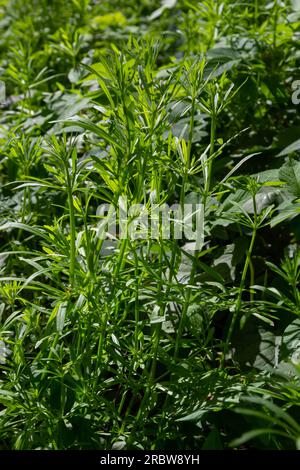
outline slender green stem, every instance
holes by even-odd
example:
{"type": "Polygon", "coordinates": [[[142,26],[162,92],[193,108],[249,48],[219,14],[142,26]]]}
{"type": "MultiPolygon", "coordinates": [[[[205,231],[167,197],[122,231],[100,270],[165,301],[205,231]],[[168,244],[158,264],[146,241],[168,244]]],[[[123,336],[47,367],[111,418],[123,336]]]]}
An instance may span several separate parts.
{"type": "MultiPolygon", "coordinates": [[[[250,268],[250,285],[251,287],[254,283],[255,277],[255,270],[253,264],[252,259],[250,259],[249,270],[250,268]]],[[[250,301],[253,301],[254,297],[253,291],[250,291],[250,301]]]]}
{"type": "Polygon", "coordinates": [[[255,1],[254,10],[254,18],[256,33],[258,29],[258,8],[259,8],[258,4],[258,0],[253,0],[255,1]]]}
{"type": "MultiPolygon", "coordinates": [[[[187,293],[181,315],[179,323],[178,328],[175,344],[173,359],[176,360],[178,356],[180,345],[181,340],[183,332],[189,305],[190,305],[192,291],[190,286],[187,291],[187,293]]],[[[196,264],[197,263],[193,262],[190,275],[189,282],[192,285],[194,281],[194,277],[196,272],[196,264]]]]}
{"type": "MultiPolygon", "coordinates": [[[[150,375],[150,381],[151,387],[155,380],[156,371],[157,363],[158,350],[159,346],[161,330],[162,325],[160,321],[155,327],[153,337],[153,351],[151,368],[150,375]]],[[[162,228],[160,225],[160,248],[159,257],[160,281],[158,287],[157,299],[160,299],[161,295],[162,288],[163,272],[162,268],[163,264],[163,252],[162,247],[163,243],[162,232],[162,228]]],[[[159,311],[160,315],[162,310],[161,305],[159,311]]]]}
{"type": "Polygon", "coordinates": [[[214,111],[213,111],[211,116],[210,133],[210,147],[209,158],[207,168],[207,178],[205,183],[205,187],[204,204],[205,205],[208,194],[210,190],[212,176],[213,160],[213,156],[215,147],[216,127],[216,115],[214,111]]]}
{"type": "Polygon", "coordinates": [[[277,36],[278,18],[278,5],[277,0],[274,0],[274,15],[273,32],[273,48],[275,49],[277,45],[277,36]]]}
{"type": "Polygon", "coordinates": [[[30,209],[29,204],[30,206],[29,188],[25,186],[23,194],[22,214],[21,219],[22,223],[25,223],[26,219],[26,213],[30,213],[30,209]]]}
{"type": "Polygon", "coordinates": [[[298,310],[299,312],[300,306],[300,296],[298,286],[297,280],[295,279],[292,284],[293,291],[295,302],[298,310]]]}
{"type": "MultiPolygon", "coordinates": [[[[159,348],[162,327],[162,323],[154,324],[154,330],[152,334],[151,343],[152,344],[150,356],[151,356],[151,361],[150,372],[147,379],[147,382],[144,396],[138,410],[136,417],[134,426],[134,430],[138,429],[141,421],[146,419],[147,412],[146,408],[152,393],[155,382],[157,364],[157,360],[159,348]]],[[[161,295],[163,280],[163,228],[160,222],[160,233],[159,244],[160,248],[159,255],[159,276],[160,280],[158,286],[157,298],[159,303],[161,295]]],[[[132,432],[130,440],[133,436],[132,432]]]]}
{"type": "Polygon", "coordinates": [[[70,271],[69,276],[70,282],[70,286],[74,288],[75,276],[75,272],[76,250],[76,233],[75,216],[75,212],[73,200],[73,193],[71,181],[68,168],[66,170],[67,190],[69,210],[70,235],[70,271]]]}
{"type": "Polygon", "coordinates": [[[253,195],[254,215],[253,226],[251,239],[245,262],[242,273],[238,294],[235,304],[234,310],[225,342],[222,358],[220,363],[220,367],[223,368],[224,366],[226,355],[228,352],[230,343],[235,326],[238,317],[240,313],[242,302],[242,298],[249,266],[251,262],[251,258],[256,237],[257,231],[257,217],[255,197],[253,195]]]}
{"type": "Polygon", "coordinates": [[[191,106],[191,113],[189,127],[189,132],[187,150],[187,159],[184,165],[182,178],[181,187],[180,202],[182,210],[183,210],[184,203],[185,199],[186,185],[188,177],[188,174],[190,167],[191,154],[193,138],[193,134],[195,123],[196,101],[195,93],[193,93],[192,101],[191,106]]]}
{"type": "MultiPolygon", "coordinates": [[[[189,168],[190,168],[191,155],[193,136],[194,129],[195,123],[196,99],[196,94],[194,89],[192,98],[191,113],[190,121],[188,142],[187,151],[187,159],[182,180],[181,195],[180,201],[181,205],[182,211],[184,210],[185,190],[189,168]]],[[[182,336],[187,313],[190,302],[191,295],[191,291],[190,287],[187,291],[187,295],[184,303],[179,322],[175,343],[174,353],[173,357],[175,361],[179,351],[180,343],[182,336]]],[[[195,262],[193,262],[190,275],[189,283],[192,284],[194,280],[195,270],[196,272],[196,266],[195,262]]]]}
{"type": "MultiPolygon", "coordinates": [[[[184,177],[182,183],[182,190],[184,190],[188,173],[190,166],[192,145],[193,139],[193,135],[195,123],[196,99],[196,94],[194,91],[192,100],[191,113],[189,133],[189,137],[187,151],[187,165],[185,169],[184,177]]],[[[188,288],[181,315],[179,322],[174,351],[173,359],[176,360],[178,356],[180,344],[186,319],[188,308],[190,304],[191,298],[191,288],[188,288]]],[[[190,276],[189,281],[190,286],[193,284],[196,271],[196,255],[192,264],[190,276]]],[[[184,195],[182,192],[181,197],[181,203],[182,209],[184,204],[184,195]]]]}
{"type": "MultiPolygon", "coordinates": [[[[216,127],[216,115],[214,111],[212,111],[211,121],[210,138],[210,145],[209,160],[207,170],[207,178],[205,183],[204,206],[203,210],[205,211],[206,202],[210,187],[211,182],[212,170],[212,163],[213,155],[215,147],[216,127]]],[[[173,359],[174,357],[175,361],[178,356],[179,349],[187,314],[191,299],[192,291],[190,287],[187,292],[187,293],[179,323],[178,330],[175,343],[174,354],[173,359]]],[[[192,106],[192,114],[193,118],[191,118],[190,123],[190,127],[188,149],[188,165],[190,165],[192,139],[194,126],[195,102],[193,99],[192,106]]],[[[189,280],[189,284],[193,285],[196,272],[196,253],[193,261],[189,280]]]]}

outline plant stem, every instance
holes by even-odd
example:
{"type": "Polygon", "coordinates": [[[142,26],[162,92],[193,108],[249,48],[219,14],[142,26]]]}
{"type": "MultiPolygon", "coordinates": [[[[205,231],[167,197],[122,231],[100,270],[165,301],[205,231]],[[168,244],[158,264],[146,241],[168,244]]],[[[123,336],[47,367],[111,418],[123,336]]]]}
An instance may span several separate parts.
{"type": "Polygon", "coordinates": [[[223,368],[224,366],[226,354],[228,353],[229,345],[231,340],[235,325],[241,309],[242,301],[242,296],[245,285],[248,270],[251,260],[252,253],[256,237],[257,229],[257,216],[256,207],[255,196],[253,196],[254,214],[253,227],[251,239],[249,248],[247,254],[243,270],[237,299],[236,300],[234,311],[229,328],[226,339],[223,352],[222,358],[220,364],[220,368],[223,368]]]}
{"type": "MultiPolygon", "coordinates": [[[[196,100],[196,93],[194,89],[192,99],[191,111],[189,133],[187,151],[187,159],[186,164],[184,169],[184,173],[182,181],[181,196],[181,204],[182,214],[184,214],[185,187],[189,169],[190,168],[191,154],[193,135],[195,122],[196,100]]],[[[176,360],[178,356],[179,348],[188,309],[190,302],[191,294],[191,290],[189,287],[182,311],[179,323],[178,328],[175,344],[173,359],[176,360]]],[[[196,271],[196,264],[194,260],[193,262],[190,275],[189,283],[192,284],[194,280],[194,276],[196,271]]]]}
{"type": "Polygon", "coordinates": [[[277,35],[278,17],[278,7],[277,0],[274,0],[274,16],[273,33],[273,48],[275,49],[277,45],[277,35]]]}
{"type": "Polygon", "coordinates": [[[255,4],[254,9],[255,9],[254,13],[255,27],[256,32],[257,32],[258,26],[258,0],[255,0],[255,4]]]}
{"type": "MultiPolygon", "coordinates": [[[[203,209],[204,213],[208,194],[210,187],[212,171],[212,158],[214,151],[215,147],[216,127],[216,115],[213,110],[211,118],[210,139],[210,146],[209,159],[207,173],[207,179],[205,183],[205,188],[203,205],[204,205],[203,209]]],[[[176,339],[173,359],[176,360],[179,350],[180,343],[182,335],[188,309],[191,299],[191,288],[188,288],[187,294],[179,324],[178,331],[176,339]]],[[[190,159],[192,139],[193,132],[194,126],[194,118],[190,122],[189,144],[188,147],[188,163],[190,166],[190,159]]],[[[196,272],[196,253],[193,261],[189,281],[190,286],[194,283],[194,279],[196,272]]],[[[195,110],[195,100],[192,103],[192,114],[194,117],[195,110]]]]}
{"type": "Polygon", "coordinates": [[[75,217],[75,213],[73,201],[73,194],[71,181],[69,173],[68,168],[66,168],[66,174],[67,190],[69,210],[70,235],[70,272],[69,276],[71,289],[73,286],[74,288],[75,274],[76,249],[76,234],[75,217]]]}
{"type": "Polygon", "coordinates": [[[216,127],[216,115],[214,111],[213,111],[211,116],[210,135],[210,146],[209,159],[207,169],[207,179],[205,183],[205,187],[204,204],[205,206],[206,201],[210,188],[211,184],[212,170],[212,156],[214,152],[215,147],[216,127]]]}

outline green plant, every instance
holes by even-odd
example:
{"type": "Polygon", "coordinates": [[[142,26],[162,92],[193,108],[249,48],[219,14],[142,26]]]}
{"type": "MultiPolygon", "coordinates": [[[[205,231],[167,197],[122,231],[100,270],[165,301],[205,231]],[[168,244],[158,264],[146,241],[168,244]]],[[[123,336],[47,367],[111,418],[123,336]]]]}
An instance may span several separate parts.
{"type": "Polygon", "coordinates": [[[6,97],[0,105],[0,404],[1,449],[147,449],[151,450],[250,449],[293,449],[299,447],[299,187],[299,113],[290,99],[299,68],[299,2],[168,1],[90,2],[85,0],[59,1],[0,1],[0,77],[6,86],[6,97]]]}

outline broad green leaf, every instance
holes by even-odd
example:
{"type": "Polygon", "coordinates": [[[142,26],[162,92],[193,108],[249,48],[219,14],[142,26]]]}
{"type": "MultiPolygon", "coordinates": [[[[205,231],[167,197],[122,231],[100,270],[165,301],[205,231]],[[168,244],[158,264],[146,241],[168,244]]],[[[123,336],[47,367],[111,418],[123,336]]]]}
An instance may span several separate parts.
{"type": "Polygon", "coordinates": [[[201,449],[202,450],[222,450],[223,446],[220,431],[216,428],[214,428],[208,435],[201,449]]]}
{"type": "Polygon", "coordinates": [[[287,326],[283,333],[282,338],[281,358],[284,360],[289,360],[296,364],[300,364],[300,318],[296,318],[294,321],[287,326]]]}
{"type": "Polygon", "coordinates": [[[300,197],[300,162],[293,160],[291,160],[285,164],[280,168],[279,173],[279,178],[286,183],[286,188],[292,195],[296,197],[300,197]]]}
{"type": "Polygon", "coordinates": [[[278,364],[279,346],[276,341],[276,337],[272,331],[267,330],[260,326],[257,326],[257,319],[249,317],[243,329],[236,332],[232,340],[234,352],[234,359],[243,367],[253,367],[260,370],[273,369],[278,364]]]}
{"type": "Polygon", "coordinates": [[[277,209],[279,213],[271,219],[270,226],[273,227],[289,219],[292,219],[299,215],[300,215],[300,203],[285,202],[284,203],[280,205],[277,209]]]}

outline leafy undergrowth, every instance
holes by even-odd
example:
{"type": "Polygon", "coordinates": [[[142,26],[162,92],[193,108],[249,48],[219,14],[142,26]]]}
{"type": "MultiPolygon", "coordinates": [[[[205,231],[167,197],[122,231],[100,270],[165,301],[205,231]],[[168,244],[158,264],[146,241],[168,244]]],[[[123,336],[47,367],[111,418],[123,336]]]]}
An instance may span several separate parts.
{"type": "Polygon", "coordinates": [[[300,126],[297,85],[300,56],[300,1],[252,1],[238,2],[209,0],[121,1],[1,0],[0,5],[0,77],[7,94],[1,102],[0,133],[0,417],[1,449],[257,449],[300,449],[300,244],[300,126]],[[109,231],[99,207],[105,203],[118,212],[138,204],[154,213],[165,204],[201,210],[196,241],[188,237],[178,238],[163,232],[161,219],[157,219],[157,237],[146,236],[132,212],[128,221],[137,236],[125,237],[119,231],[107,237],[98,236],[109,231]]]}

